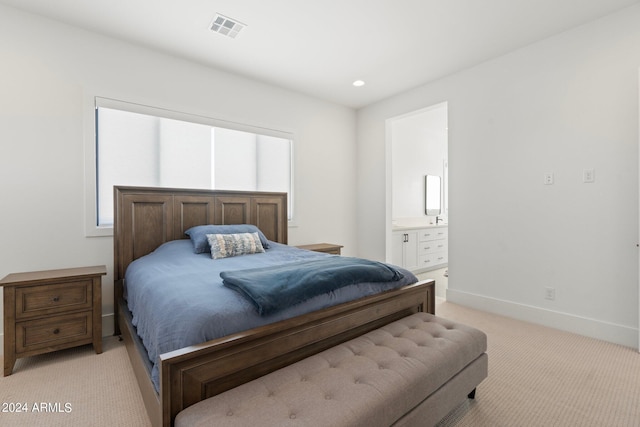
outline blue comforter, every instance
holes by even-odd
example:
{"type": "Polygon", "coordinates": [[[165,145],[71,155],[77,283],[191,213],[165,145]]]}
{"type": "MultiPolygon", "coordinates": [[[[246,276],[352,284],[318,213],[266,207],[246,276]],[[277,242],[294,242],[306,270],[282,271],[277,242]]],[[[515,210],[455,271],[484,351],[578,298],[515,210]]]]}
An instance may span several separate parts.
{"type": "Polygon", "coordinates": [[[125,274],[125,289],[128,307],[132,314],[132,321],[147,350],[152,367],[152,382],[159,391],[159,355],[178,349],[310,312],[405,285],[417,281],[413,274],[405,270],[400,270],[404,277],[398,281],[384,282],[367,282],[346,286],[328,293],[315,296],[303,302],[264,316],[260,315],[253,304],[237,292],[223,285],[220,273],[286,264],[293,264],[332,256],[270,242],[271,248],[264,253],[213,260],[208,253],[194,254],[190,240],[179,240],[163,244],[153,252],[131,263],[125,274]]]}
{"type": "Polygon", "coordinates": [[[254,304],[261,315],[268,315],[284,308],[298,304],[320,294],[332,292],[346,286],[364,282],[387,282],[400,280],[403,276],[399,271],[385,264],[364,259],[336,256],[330,256],[319,259],[282,265],[221,273],[224,285],[236,290],[246,297],[254,304]]]}

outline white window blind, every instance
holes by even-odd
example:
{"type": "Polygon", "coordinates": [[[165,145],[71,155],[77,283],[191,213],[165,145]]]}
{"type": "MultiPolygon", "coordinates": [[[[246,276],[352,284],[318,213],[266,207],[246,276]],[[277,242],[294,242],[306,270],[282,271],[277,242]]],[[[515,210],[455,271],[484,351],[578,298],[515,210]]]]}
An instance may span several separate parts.
{"type": "Polygon", "coordinates": [[[293,217],[292,204],[292,137],[287,133],[222,122],[214,119],[115,101],[96,98],[96,173],[97,213],[96,224],[100,227],[113,225],[113,185],[255,191],[275,191],[288,193],[289,220],[293,217]]]}

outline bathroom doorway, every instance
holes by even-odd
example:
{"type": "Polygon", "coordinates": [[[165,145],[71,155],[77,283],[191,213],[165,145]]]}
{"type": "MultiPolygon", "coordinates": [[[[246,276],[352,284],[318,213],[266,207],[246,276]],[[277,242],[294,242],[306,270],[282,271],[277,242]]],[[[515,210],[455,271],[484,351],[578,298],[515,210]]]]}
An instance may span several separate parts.
{"type": "Polygon", "coordinates": [[[387,120],[387,152],[389,159],[387,163],[387,201],[390,205],[386,248],[387,260],[392,263],[408,269],[416,274],[419,279],[428,278],[436,278],[436,297],[445,298],[448,278],[448,231],[449,197],[448,156],[448,106],[445,102],[399,116],[387,120]],[[427,187],[427,176],[439,183],[438,188],[434,190],[427,187]],[[436,198],[438,202],[435,210],[427,205],[427,201],[433,200],[433,191],[437,191],[436,198]]]}

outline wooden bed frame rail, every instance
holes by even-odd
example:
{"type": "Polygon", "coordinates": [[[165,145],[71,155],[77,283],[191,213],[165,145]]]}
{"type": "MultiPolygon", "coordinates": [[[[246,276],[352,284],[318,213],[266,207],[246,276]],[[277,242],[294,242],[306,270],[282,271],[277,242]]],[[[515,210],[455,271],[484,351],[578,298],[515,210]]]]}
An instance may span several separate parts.
{"type": "Polygon", "coordinates": [[[162,355],[161,360],[161,376],[163,420],[173,420],[181,410],[197,402],[247,382],[394,321],[420,311],[434,312],[433,281],[428,281],[376,295],[301,316],[162,355]]]}

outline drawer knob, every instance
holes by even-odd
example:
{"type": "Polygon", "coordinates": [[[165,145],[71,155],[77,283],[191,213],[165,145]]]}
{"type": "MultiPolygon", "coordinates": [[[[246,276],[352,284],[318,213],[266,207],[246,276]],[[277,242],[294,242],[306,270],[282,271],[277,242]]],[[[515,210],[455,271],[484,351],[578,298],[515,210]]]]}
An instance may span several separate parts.
{"type": "Polygon", "coordinates": [[[55,296],[52,298],[52,302],[59,302],[60,298],[59,296],[55,296]]]}
{"type": "Polygon", "coordinates": [[[60,333],[60,329],[58,328],[57,328],[53,330],[53,334],[58,334],[60,333]]]}

